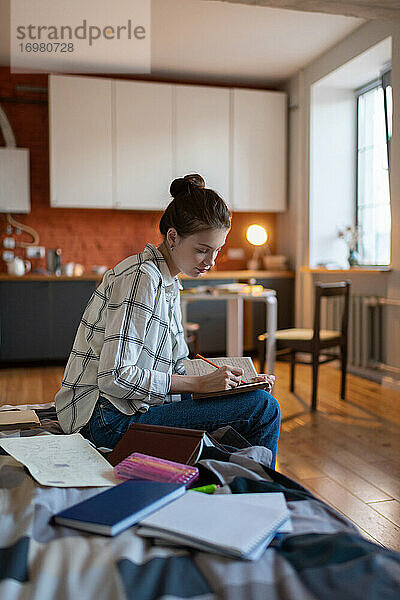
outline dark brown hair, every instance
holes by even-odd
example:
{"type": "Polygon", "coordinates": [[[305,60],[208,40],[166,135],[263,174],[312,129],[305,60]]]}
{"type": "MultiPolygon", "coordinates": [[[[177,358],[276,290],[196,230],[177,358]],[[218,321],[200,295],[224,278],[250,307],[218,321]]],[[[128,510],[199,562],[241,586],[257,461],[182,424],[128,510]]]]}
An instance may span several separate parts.
{"type": "Polygon", "coordinates": [[[180,237],[187,237],[202,230],[230,228],[230,212],[224,200],[214,191],[205,187],[205,180],[199,174],[189,174],[182,178],[177,178],[171,183],[170,192],[173,199],[166,209],[160,221],[159,228],[161,233],[164,237],[170,228],[175,228],[180,237]]]}

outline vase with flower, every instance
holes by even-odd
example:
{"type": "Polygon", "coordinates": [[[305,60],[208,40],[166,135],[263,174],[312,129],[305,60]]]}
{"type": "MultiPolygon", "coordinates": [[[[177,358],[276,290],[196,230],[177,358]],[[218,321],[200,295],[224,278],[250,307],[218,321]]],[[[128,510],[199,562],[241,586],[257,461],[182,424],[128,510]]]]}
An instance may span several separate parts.
{"type": "Polygon", "coordinates": [[[357,266],[360,264],[360,256],[357,250],[357,246],[360,238],[360,230],[359,226],[353,225],[346,227],[338,232],[338,237],[344,240],[348,248],[348,257],[347,259],[350,267],[357,266]]]}

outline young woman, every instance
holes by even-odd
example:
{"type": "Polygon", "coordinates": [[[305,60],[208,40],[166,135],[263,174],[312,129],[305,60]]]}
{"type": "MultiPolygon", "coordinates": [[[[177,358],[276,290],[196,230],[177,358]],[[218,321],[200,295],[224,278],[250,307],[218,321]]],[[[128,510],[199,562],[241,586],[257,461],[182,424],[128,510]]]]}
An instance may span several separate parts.
{"type": "Polygon", "coordinates": [[[186,375],[181,361],[189,355],[182,326],[177,274],[181,272],[197,279],[214,265],[217,256],[225,242],[230,226],[230,213],[224,201],[213,191],[204,187],[204,181],[200,175],[189,175],[172,181],[170,192],[173,199],[162,216],[159,227],[164,241],[157,247],[147,244],[143,252],[127,258],[105,274],[102,282],[92,296],[82,317],[64,375],[61,388],[54,399],[59,421],[65,433],[80,432],[98,446],[113,448],[133,422],[211,430],[230,424],[254,445],[263,445],[272,450],[274,467],[280,426],[280,412],[278,402],[264,390],[217,397],[218,390],[235,388],[240,382],[242,370],[224,366],[207,375],[191,377],[186,375]],[[215,392],[217,396],[196,401],[191,398],[191,392],[215,392]]]}

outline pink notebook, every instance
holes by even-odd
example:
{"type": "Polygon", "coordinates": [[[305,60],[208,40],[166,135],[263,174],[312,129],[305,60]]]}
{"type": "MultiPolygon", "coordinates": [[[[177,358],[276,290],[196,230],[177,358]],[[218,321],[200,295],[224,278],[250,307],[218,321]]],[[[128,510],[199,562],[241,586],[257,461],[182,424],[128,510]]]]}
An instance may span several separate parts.
{"type": "Polygon", "coordinates": [[[198,468],[143,454],[134,452],[114,467],[115,476],[121,479],[147,479],[155,481],[177,483],[181,483],[188,486],[199,477],[199,473],[198,468]]]}

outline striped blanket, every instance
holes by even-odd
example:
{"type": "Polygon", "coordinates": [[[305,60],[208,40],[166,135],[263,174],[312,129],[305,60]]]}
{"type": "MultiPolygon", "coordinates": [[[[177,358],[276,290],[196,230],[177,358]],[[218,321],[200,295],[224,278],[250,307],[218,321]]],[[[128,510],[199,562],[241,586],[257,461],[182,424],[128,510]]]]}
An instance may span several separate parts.
{"type": "Polygon", "coordinates": [[[283,492],[290,511],[293,531],[276,538],[259,561],[252,562],[230,559],[181,547],[169,547],[138,537],[134,526],[112,539],[51,525],[51,515],[95,493],[97,489],[49,488],[38,485],[17,461],[6,455],[0,456],[0,488],[1,510],[0,541],[0,600],[66,600],[77,598],[88,600],[150,600],[162,598],[170,600],[186,598],[200,600],[223,599],[246,600],[266,598],[270,600],[353,599],[367,600],[398,599],[400,595],[400,554],[365,540],[348,520],[296,483],[268,467],[270,455],[264,448],[254,447],[231,453],[214,448],[205,448],[198,465],[201,472],[201,483],[221,483],[220,493],[283,492]]]}

